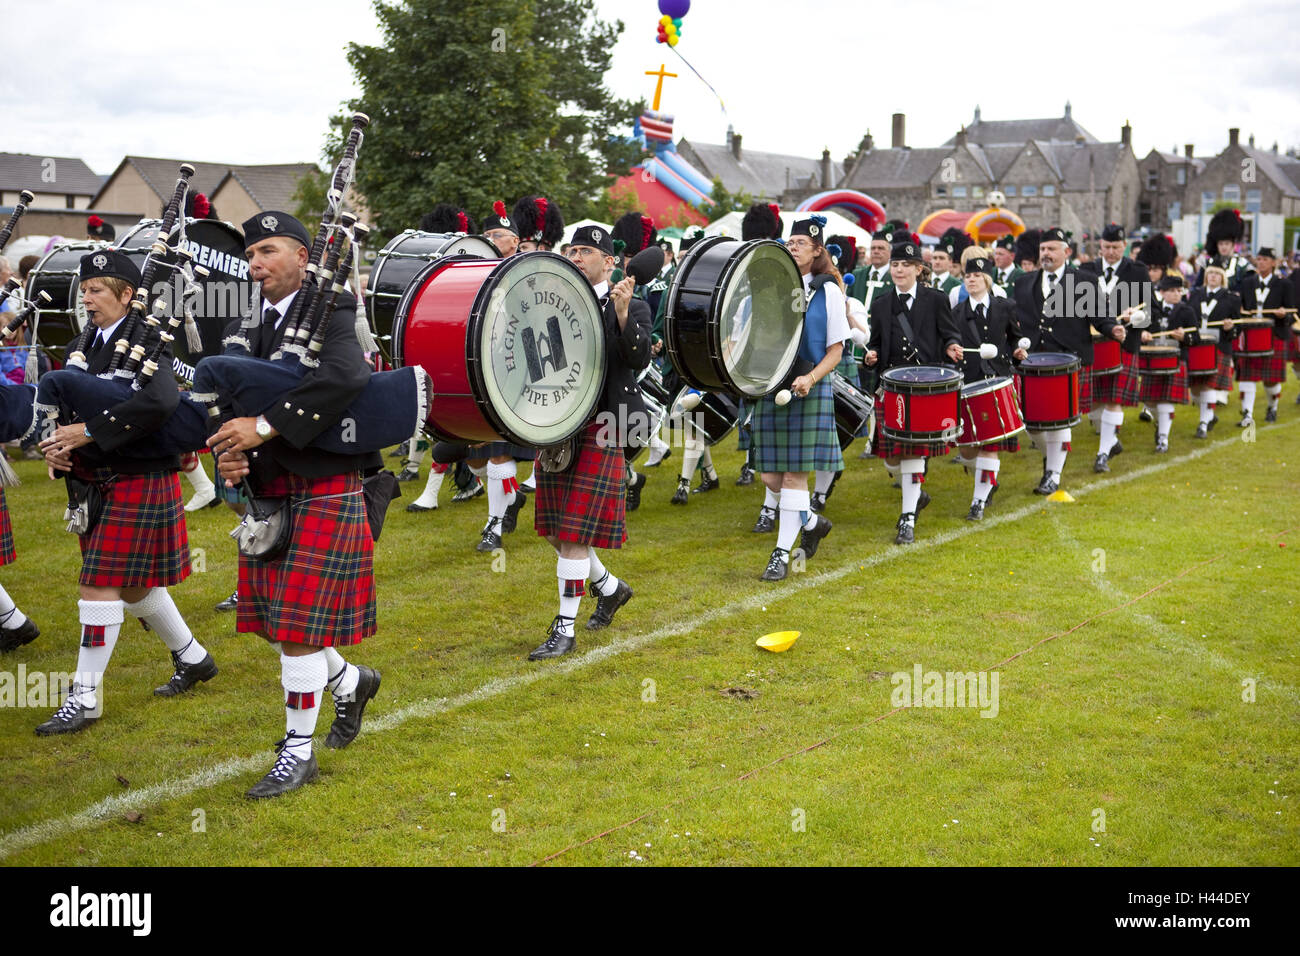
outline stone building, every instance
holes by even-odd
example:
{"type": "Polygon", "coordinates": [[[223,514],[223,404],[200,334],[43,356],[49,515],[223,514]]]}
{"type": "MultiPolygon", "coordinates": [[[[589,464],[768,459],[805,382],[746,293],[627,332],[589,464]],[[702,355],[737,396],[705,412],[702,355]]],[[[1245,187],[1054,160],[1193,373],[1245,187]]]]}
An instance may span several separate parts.
{"type": "Polygon", "coordinates": [[[742,136],[729,127],[726,145],[693,142],[684,138],[677,143],[677,152],[709,180],[719,179],[729,193],[747,192],[755,198],[771,202],[779,201],[786,193],[807,196],[841,185],[844,175],[844,165],[832,160],[829,151],[824,149],[820,159],[742,149],[742,136]]]}

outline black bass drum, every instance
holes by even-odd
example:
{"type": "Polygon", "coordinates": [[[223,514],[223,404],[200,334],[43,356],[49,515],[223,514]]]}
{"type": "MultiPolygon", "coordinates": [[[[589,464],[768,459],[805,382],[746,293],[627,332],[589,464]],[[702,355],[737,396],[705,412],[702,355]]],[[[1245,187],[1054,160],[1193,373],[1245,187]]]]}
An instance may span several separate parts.
{"type": "Polygon", "coordinates": [[[84,327],[86,320],[85,311],[79,293],[79,270],[81,258],[86,254],[105,248],[107,244],[100,241],[83,240],[62,243],[51,248],[33,268],[28,278],[25,296],[34,302],[42,291],[47,293],[52,300],[43,307],[38,307],[32,321],[39,344],[55,351],[61,362],[65,347],[84,327]]]}
{"type": "Polygon", "coordinates": [[[761,397],[777,388],[788,375],[796,359],[803,327],[804,289],[799,270],[784,245],[774,240],[739,241],[721,236],[701,240],[689,250],[675,274],[669,290],[664,323],[664,339],[670,359],[684,381],[698,389],[747,398],[761,397]]]}

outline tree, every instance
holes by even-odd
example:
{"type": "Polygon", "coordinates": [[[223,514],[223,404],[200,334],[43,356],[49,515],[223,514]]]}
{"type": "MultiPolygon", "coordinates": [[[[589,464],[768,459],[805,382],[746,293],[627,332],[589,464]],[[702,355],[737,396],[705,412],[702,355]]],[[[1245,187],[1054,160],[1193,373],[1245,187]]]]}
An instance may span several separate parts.
{"type": "Polygon", "coordinates": [[[293,215],[307,225],[310,231],[319,218],[325,207],[330,178],[328,174],[318,169],[306,172],[299,178],[292,196],[294,207],[292,211],[293,215]]]}
{"type": "Polygon", "coordinates": [[[714,201],[714,205],[703,211],[709,218],[709,222],[713,222],[734,211],[747,211],[755,200],[753,196],[743,189],[737,193],[733,194],[728,191],[720,178],[713,178],[711,197],[714,201]]]}
{"type": "Polygon", "coordinates": [[[630,212],[641,212],[640,198],[630,183],[624,183],[611,186],[603,190],[589,212],[589,217],[612,225],[618,218],[630,212]]]}
{"type": "MultiPolygon", "coordinates": [[[[594,0],[478,0],[469,4],[447,0],[373,1],[384,39],[382,47],[350,44],[347,55],[363,93],[348,106],[371,116],[357,169],[357,186],[383,235],[412,227],[437,201],[460,204],[477,220],[499,199],[510,205],[523,194],[543,194],[557,202],[568,220],[580,218],[612,178],[607,170],[626,170],[638,152],[637,145],[609,137],[609,131],[630,123],[636,105],[613,98],[602,82],[623,23],[605,23],[594,16],[594,0]]],[[[328,149],[334,162],[347,119],[339,117],[328,149]]]]}

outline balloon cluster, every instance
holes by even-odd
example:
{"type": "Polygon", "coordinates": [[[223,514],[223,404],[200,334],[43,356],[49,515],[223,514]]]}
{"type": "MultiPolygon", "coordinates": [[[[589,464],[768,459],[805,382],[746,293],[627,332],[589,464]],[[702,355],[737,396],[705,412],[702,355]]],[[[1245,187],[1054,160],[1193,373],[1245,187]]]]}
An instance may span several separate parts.
{"type": "Polygon", "coordinates": [[[690,7],[690,0],[659,0],[658,6],[662,15],[658,22],[657,43],[666,43],[671,47],[675,47],[680,40],[682,24],[682,20],[689,11],[690,7]]]}

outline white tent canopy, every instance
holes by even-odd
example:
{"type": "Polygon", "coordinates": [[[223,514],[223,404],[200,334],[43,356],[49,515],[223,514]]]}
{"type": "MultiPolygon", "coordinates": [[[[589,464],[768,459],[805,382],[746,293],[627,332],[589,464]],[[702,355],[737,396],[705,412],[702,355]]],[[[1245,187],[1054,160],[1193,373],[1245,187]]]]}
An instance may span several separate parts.
{"type": "MultiPolygon", "coordinates": [[[[854,222],[833,210],[816,213],[827,218],[826,235],[844,235],[853,237],[857,242],[860,249],[868,246],[871,238],[869,233],[854,222]]],[[[729,213],[708,225],[704,229],[706,236],[720,235],[741,238],[741,224],[745,213],[738,211],[729,213]]],[[[783,210],[780,214],[783,228],[783,234],[788,236],[792,223],[808,218],[815,213],[783,210]]]]}

